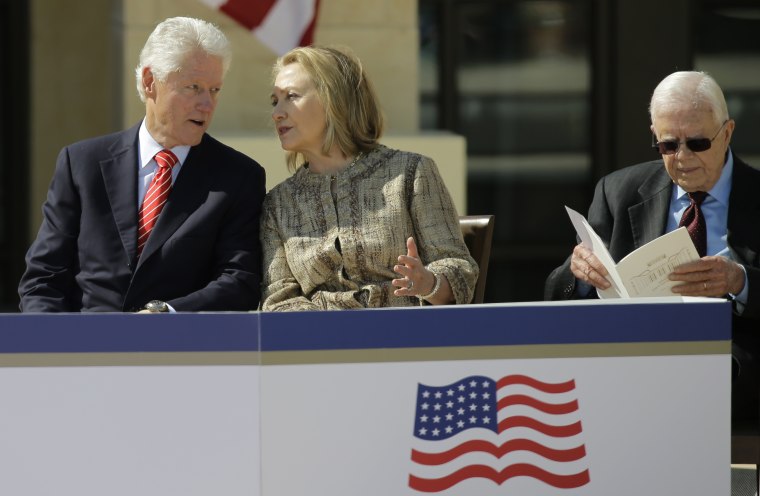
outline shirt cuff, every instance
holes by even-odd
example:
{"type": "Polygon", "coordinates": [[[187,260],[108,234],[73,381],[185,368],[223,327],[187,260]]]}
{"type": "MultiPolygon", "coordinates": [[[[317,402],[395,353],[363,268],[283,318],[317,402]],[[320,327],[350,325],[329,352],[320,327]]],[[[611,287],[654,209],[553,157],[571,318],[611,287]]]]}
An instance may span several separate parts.
{"type": "Polygon", "coordinates": [[[743,265],[739,264],[744,274],[744,283],[742,291],[736,295],[729,293],[730,298],[735,302],[735,310],[737,314],[742,314],[748,298],[748,279],[746,269],[743,265]]]}
{"type": "Polygon", "coordinates": [[[576,278],[576,283],[575,290],[578,296],[583,297],[589,296],[590,291],[595,287],[590,284],[586,282],[576,278]]]}

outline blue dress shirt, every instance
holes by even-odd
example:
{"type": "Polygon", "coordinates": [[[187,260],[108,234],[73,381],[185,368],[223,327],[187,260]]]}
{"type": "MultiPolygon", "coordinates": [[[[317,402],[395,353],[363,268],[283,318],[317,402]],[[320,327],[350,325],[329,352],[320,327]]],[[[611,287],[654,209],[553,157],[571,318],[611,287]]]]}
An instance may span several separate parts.
{"type": "MultiPolygon", "coordinates": [[[[707,255],[720,256],[732,259],[727,243],[727,226],[729,202],[733,169],[733,155],[729,148],[726,162],[722,170],[720,178],[710,191],[700,207],[707,227],[707,255]]],[[[690,203],[687,193],[677,184],[672,191],[666,232],[671,232],[677,228],[684,212],[690,203]]],[[[748,296],[748,282],[745,270],[745,282],[743,290],[738,294],[732,296],[740,303],[745,304],[748,296]]]]}

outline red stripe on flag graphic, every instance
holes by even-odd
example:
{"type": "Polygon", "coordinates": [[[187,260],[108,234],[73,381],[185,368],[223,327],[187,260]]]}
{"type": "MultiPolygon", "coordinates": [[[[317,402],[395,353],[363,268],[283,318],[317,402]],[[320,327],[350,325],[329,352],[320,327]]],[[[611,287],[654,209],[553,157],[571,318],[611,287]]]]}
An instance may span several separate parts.
{"type": "Polygon", "coordinates": [[[552,473],[530,464],[513,464],[498,472],[491,467],[482,465],[472,465],[459,470],[445,477],[434,479],[421,479],[411,474],[409,484],[413,489],[423,492],[439,492],[447,489],[467,479],[474,478],[482,478],[489,479],[499,485],[513,478],[520,477],[531,477],[559,489],[568,489],[580,487],[588,483],[590,479],[588,470],[568,475],[560,475],[552,473]]]}
{"type": "Polygon", "coordinates": [[[586,450],[581,438],[583,433],[574,380],[552,383],[516,373],[494,380],[484,376],[471,376],[443,386],[429,386],[419,383],[415,415],[414,445],[410,456],[414,466],[409,476],[409,487],[420,492],[441,492],[468,479],[487,479],[499,485],[516,478],[531,478],[540,483],[561,489],[581,487],[591,481],[586,459],[586,450]]]}
{"type": "Polygon", "coordinates": [[[497,381],[497,389],[500,388],[512,385],[525,385],[542,392],[551,393],[558,393],[569,392],[575,389],[575,383],[573,379],[562,383],[546,383],[524,375],[510,375],[502,378],[497,381]]]}
{"type": "Polygon", "coordinates": [[[533,452],[547,459],[555,461],[577,461],[584,457],[586,453],[583,445],[567,449],[556,449],[545,446],[537,442],[526,439],[514,439],[497,446],[487,441],[479,440],[467,441],[447,451],[438,453],[423,453],[416,450],[412,450],[412,460],[417,463],[427,465],[435,465],[445,463],[472,452],[481,452],[491,454],[496,458],[500,458],[509,453],[520,451],[533,452]]]}
{"type": "Polygon", "coordinates": [[[512,395],[501,398],[498,402],[497,405],[499,409],[509,406],[522,405],[530,406],[540,411],[552,414],[564,414],[573,412],[578,409],[577,401],[574,400],[570,402],[559,404],[549,404],[527,395],[512,395]]]}
{"type": "Polygon", "coordinates": [[[524,416],[508,417],[498,423],[499,433],[511,428],[524,427],[529,428],[549,436],[560,437],[568,437],[580,434],[582,430],[580,421],[571,424],[563,425],[553,425],[547,424],[533,418],[524,416]]]}

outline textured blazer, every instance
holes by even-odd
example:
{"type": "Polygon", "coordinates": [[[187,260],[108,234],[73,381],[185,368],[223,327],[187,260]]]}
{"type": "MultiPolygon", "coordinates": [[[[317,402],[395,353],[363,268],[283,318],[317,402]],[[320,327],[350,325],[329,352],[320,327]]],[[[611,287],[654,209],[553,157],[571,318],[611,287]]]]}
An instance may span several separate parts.
{"type": "MultiPolygon", "coordinates": [[[[662,160],[657,160],[622,169],[602,178],[596,186],[594,197],[588,213],[588,221],[608,247],[610,254],[616,262],[634,250],[665,233],[673,183],[667,173],[662,160]]],[[[734,330],[756,328],[760,329],[760,228],[760,171],[749,166],[734,155],[734,162],[728,213],[727,231],[727,242],[732,258],[745,267],[748,276],[749,292],[747,304],[741,318],[734,321],[734,330]]],[[[545,287],[545,299],[557,300],[578,298],[575,278],[570,270],[570,256],[566,261],[549,275],[545,287]]],[[[593,290],[588,297],[596,297],[593,290]]]]}
{"type": "Polygon", "coordinates": [[[136,256],[138,207],[137,202],[138,124],[129,130],[87,140],[65,147],[59,154],[54,175],[43,209],[42,225],[26,256],[27,269],[19,284],[20,308],[26,312],[133,311],[154,299],[166,301],[178,311],[252,310],[257,307],[260,293],[261,263],[258,222],[265,191],[265,172],[258,163],[205,134],[200,144],[192,147],[176,179],[169,197],[138,261],[136,256]]]}
{"type": "Polygon", "coordinates": [[[446,277],[452,289],[456,303],[462,304],[471,302],[479,271],[463,240],[455,207],[433,160],[418,154],[391,149],[381,145],[335,176],[335,199],[331,193],[331,176],[312,173],[303,166],[292,176],[271,190],[264,203],[261,232],[264,260],[263,311],[321,310],[391,307],[421,305],[417,297],[395,296],[391,280],[400,276],[392,270],[399,256],[407,253],[406,238],[414,236],[421,260],[431,270],[446,277]]]}

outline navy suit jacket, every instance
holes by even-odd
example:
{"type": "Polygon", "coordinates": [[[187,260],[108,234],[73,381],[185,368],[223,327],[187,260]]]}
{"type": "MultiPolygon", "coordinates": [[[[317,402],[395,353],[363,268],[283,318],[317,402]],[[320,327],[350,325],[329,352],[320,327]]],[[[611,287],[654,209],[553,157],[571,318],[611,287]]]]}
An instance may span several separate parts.
{"type": "Polygon", "coordinates": [[[43,221],[38,234],[26,257],[27,268],[19,284],[20,308],[26,312],[133,311],[154,299],[166,301],[178,311],[256,310],[260,297],[261,255],[259,240],[259,217],[265,190],[265,172],[257,162],[205,134],[200,144],[192,147],[176,179],[169,197],[140,257],[136,259],[138,207],[137,203],[138,125],[128,130],[84,141],[65,147],[59,154],[53,179],[43,209],[43,221]]]}
{"type": "MultiPolygon", "coordinates": [[[[606,244],[613,259],[617,262],[631,252],[665,233],[673,183],[666,171],[662,159],[621,169],[602,178],[597,185],[588,216],[589,223],[606,244]]],[[[734,331],[741,330],[760,329],[760,201],[760,171],[749,166],[734,155],[734,164],[729,201],[727,233],[727,243],[733,259],[743,265],[747,271],[749,291],[747,304],[741,318],[734,318],[734,331]]],[[[548,300],[577,299],[576,280],[570,269],[570,256],[565,262],[551,273],[546,281],[544,297],[548,300]]],[[[589,297],[596,297],[596,292],[592,291],[589,297]]]]}

